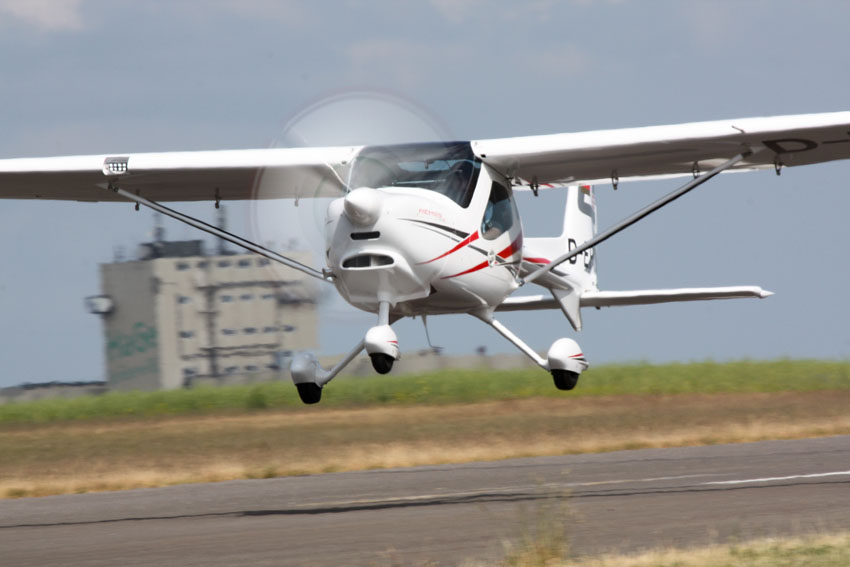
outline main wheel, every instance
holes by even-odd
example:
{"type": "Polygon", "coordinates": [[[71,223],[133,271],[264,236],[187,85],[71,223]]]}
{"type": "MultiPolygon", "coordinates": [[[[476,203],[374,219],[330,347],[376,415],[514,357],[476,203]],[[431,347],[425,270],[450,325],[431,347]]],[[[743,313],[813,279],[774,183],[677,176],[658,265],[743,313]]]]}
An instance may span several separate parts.
{"type": "Polygon", "coordinates": [[[301,383],[295,384],[301,401],[305,404],[313,404],[317,403],[321,400],[322,388],[317,384],[310,382],[301,383]]]}
{"type": "Polygon", "coordinates": [[[572,390],[576,385],[579,377],[579,373],[563,370],[555,369],[550,371],[553,377],[555,386],[560,390],[572,390]]]}
{"type": "Polygon", "coordinates": [[[393,366],[394,360],[390,355],[379,353],[372,353],[370,356],[373,368],[378,374],[386,374],[390,372],[393,366]]]}

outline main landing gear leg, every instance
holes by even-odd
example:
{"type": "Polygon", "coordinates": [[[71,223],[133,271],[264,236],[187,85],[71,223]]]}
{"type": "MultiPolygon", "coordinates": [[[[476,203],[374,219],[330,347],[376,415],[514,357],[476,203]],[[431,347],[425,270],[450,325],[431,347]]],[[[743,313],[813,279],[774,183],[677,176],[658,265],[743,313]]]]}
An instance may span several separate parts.
{"type": "Polygon", "coordinates": [[[561,390],[571,390],[576,386],[579,375],[589,366],[579,346],[574,340],[567,338],[562,338],[555,341],[549,349],[546,360],[542,358],[529,346],[501,323],[493,318],[492,311],[484,310],[472,313],[478,318],[492,327],[538,365],[552,375],[555,386],[561,390]]]}
{"type": "Polygon", "coordinates": [[[323,387],[341,371],[365,348],[369,354],[376,372],[384,374],[390,371],[394,361],[400,357],[396,335],[390,325],[399,318],[390,314],[390,303],[383,302],[379,305],[378,316],[378,325],[369,329],[365,337],[338,363],[330,369],[324,369],[312,353],[299,353],[290,363],[290,374],[302,401],[306,404],[314,404],[320,402],[323,387]]]}
{"type": "Polygon", "coordinates": [[[512,343],[527,356],[535,362],[539,366],[545,370],[550,370],[547,360],[543,359],[528,345],[492,316],[492,312],[488,311],[473,312],[473,315],[492,327],[504,337],[512,343]]]}
{"type": "Polygon", "coordinates": [[[323,387],[329,382],[357,356],[364,348],[366,340],[361,340],[339,363],[327,370],[322,367],[312,353],[300,353],[291,361],[290,371],[293,382],[303,403],[308,404],[314,404],[320,402],[323,387]]]}

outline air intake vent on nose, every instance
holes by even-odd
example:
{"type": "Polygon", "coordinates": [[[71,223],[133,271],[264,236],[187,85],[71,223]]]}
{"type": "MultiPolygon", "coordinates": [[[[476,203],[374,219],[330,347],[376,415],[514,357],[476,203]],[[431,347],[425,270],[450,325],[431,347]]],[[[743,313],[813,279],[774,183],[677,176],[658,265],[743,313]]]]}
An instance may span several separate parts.
{"type": "Polygon", "coordinates": [[[371,231],[369,232],[351,232],[350,236],[352,240],[370,240],[377,239],[381,236],[379,231],[371,231]]]}
{"type": "Polygon", "coordinates": [[[343,263],[343,268],[367,268],[392,265],[394,262],[392,258],[386,255],[372,254],[362,254],[346,259],[343,263]]]}

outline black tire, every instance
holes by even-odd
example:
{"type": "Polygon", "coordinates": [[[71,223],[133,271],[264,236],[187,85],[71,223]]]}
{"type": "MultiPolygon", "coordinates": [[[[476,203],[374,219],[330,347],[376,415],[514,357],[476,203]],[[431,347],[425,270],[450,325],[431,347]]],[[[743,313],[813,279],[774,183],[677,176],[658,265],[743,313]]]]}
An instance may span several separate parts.
{"type": "Polygon", "coordinates": [[[308,382],[306,383],[295,384],[300,398],[304,404],[316,404],[321,400],[322,388],[314,383],[308,382]]]}
{"type": "Polygon", "coordinates": [[[390,355],[379,353],[372,353],[370,356],[373,368],[378,374],[386,374],[390,372],[393,366],[394,360],[390,355]]]}
{"type": "Polygon", "coordinates": [[[551,371],[554,381],[555,386],[560,390],[571,390],[575,388],[579,377],[579,373],[563,370],[556,369],[551,371]]]}

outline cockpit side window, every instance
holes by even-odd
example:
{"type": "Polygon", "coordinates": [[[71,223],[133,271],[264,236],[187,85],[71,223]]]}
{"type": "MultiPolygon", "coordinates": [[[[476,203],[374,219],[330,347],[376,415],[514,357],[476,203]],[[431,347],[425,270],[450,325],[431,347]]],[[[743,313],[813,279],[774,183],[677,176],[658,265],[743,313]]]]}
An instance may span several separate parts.
{"type": "Polygon", "coordinates": [[[483,238],[489,240],[493,240],[511,228],[518,219],[518,212],[511,192],[502,184],[494,181],[492,185],[490,195],[481,224],[480,232],[483,238]]]}
{"type": "Polygon", "coordinates": [[[348,185],[352,189],[362,187],[380,187],[411,188],[431,190],[446,196],[464,208],[469,207],[481,168],[481,161],[475,157],[468,142],[448,142],[387,146],[374,146],[364,148],[355,159],[350,170],[348,185]]]}

